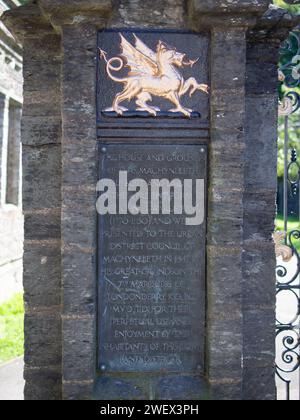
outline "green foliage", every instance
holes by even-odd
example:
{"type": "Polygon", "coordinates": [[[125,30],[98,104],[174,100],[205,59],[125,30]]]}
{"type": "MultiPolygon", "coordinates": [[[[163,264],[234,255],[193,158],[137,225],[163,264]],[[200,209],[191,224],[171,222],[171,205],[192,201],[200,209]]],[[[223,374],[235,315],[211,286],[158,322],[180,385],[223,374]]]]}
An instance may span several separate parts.
{"type": "Polygon", "coordinates": [[[286,9],[290,12],[294,14],[300,14],[300,5],[290,5],[284,2],[284,0],[274,0],[273,3],[278,6],[286,9]]]}
{"type": "Polygon", "coordinates": [[[0,364],[9,360],[23,355],[24,351],[24,313],[23,294],[16,294],[11,300],[1,305],[0,306],[0,364]]]}
{"type": "MultiPolygon", "coordinates": [[[[300,229],[300,224],[299,220],[295,217],[291,217],[290,215],[289,220],[289,227],[290,231],[296,230],[300,229]]],[[[284,231],[284,221],[282,215],[278,215],[276,219],[276,230],[283,231],[284,231]]]]}

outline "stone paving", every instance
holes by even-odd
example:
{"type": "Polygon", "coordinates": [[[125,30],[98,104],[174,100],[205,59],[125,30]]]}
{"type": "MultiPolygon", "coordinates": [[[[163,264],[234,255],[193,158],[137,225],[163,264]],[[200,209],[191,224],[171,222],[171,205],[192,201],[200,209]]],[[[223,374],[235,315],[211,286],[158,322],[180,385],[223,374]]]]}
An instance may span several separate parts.
{"type": "Polygon", "coordinates": [[[23,358],[19,358],[0,366],[0,401],[11,400],[24,400],[23,392],[24,388],[23,371],[24,364],[23,362],[23,358]]]}

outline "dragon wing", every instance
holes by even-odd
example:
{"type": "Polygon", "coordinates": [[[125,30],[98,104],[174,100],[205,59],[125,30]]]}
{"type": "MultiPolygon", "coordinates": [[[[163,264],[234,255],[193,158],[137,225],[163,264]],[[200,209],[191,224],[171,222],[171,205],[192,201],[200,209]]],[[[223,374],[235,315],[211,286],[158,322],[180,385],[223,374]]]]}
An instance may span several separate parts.
{"type": "Polygon", "coordinates": [[[157,54],[153,51],[147,46],[134,34],[133,33],[136,43],[135,41],[135,46],[137,50],[138,50],[153,61],[154,62],[156,63],[157,61],[157,54]]]}
{"type": "MultiPolygon", "coordinates": [[[[121,40],[121,47],[122,51],[121,55],[125,58],[127,62],[127,66],[131,68],[129,75],[131,76],[144,74],[153,76],[157,75],[159,71],[157,65],[156,60],[154,60],[148,55],[151,50],[147,47],[139,40],[138,46],[142,46],[142,51],[139,49],[134,47],[125,39],[123,35],[120,34],[121,40]],[[147,48],[147,54],[145,53],[147,48]]],[[[156,55],[152,52],[154,56],[156,55]]]]}

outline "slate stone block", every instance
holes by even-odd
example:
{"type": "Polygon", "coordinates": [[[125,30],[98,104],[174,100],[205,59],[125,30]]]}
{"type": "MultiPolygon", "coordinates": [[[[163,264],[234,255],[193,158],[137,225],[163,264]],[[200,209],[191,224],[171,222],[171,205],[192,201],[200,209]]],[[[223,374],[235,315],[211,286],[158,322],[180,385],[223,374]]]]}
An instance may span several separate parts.
{"type": "Polygon", "coordinates": [[[95,314],[97,290],[95,282],[96,272],[96,260],[94,255],[85,253],[86,254],[81,253],[80,250],[67,252],[64,252],[62,262],[64,270],[63,271],[63,282],[64,286],[63,301],[64,312],[68,314],[95,314]]]}
{"type": "Polygon", "coordinates": [[[41,367],[46,366],[58,366],[61,362],[61,320],[59,314],[36,313],[34,314],[25,314],[25,363],[27,367],[33,367],[37,366],[41,367]]]}
{"type": "Polygon", "coordinates": [[[54,208],[60,208],[61,204],[61,149],[59,145],[50,145],[47,146],[35,148],[28,146],[23,146],[23,204],[24,210],[54,208]]]}
{"type": "Polygon", "coordinates": [[[206,382],[204,378],[195,376],[170,376],[170,377],[158,379],[156,382],[154,389],[154,399],[161,400],[182,400],[186,401],[191,400],[208,400],[208,387],[206,382]]]}
{"type": "Polygon", "coordinates": [[[240,401],[243,399],[242,396],[242,382],[235,381],[229,382],[231,381],[227,382],[210,384],[210,400],[223,401],[240,401]]]}
{"type": "Polygon", "coordinates": [[[78,382],[74,383],[70,382],[67,382],[63,384],[62,400],[75,401],[79,401],[92,400],[91,396],[93,395],[94,384],[92,383],[82,383],[78,382]]]}
{"type": "Polygon", "coordinates": [[[214,380],[217,381],[223,378],[230,378],[238,381],[242,375],[243,334],[242,329],[242,313],[237,320],[231,319],[225,320],[219,319],[209,320],[207,329],[208,331],[208,340],[209,346],[207,350],[208,364],[208,373],[210,380],[214,380]]]}
{"type": "Polygon", "coordinates": [[[264,307],[273,307],[275,300],[276,286],[275,269],[276,265],[274,243],[264,243],[260,245],[259,241],[254,241],[253,245],[248,246],[246,245],[243,255],[243,265],[244,269],[243,286],[243,301],[245,309],[264,307]]]}
{"type": "Polygon", "coordinates": [[[24,275],[23,279],[24,287],[24,296],[25,302],[28,307],[48,307],[59,306],[61,302],[61,252],[59,244],[57,246],[45,245],[25,245],[24,262],[24,275]]]}
{"type": "Polygon", "coordinates": [[[96,319],[90,318],[73,317],[63,320],[63,377],[64,381],[81,381],[92,380],[94,377],[96,369],[96,361],[95,357],[96,345],[96,319]]]}
{"type": "Polygon", "coordinates": [[[35,213],[25,214],[25,234],[26,240],[47,240],[56,239],[60,240],[61,236],[61,216],[59,212],[53,213],[43,213],[45,214],[35,213]]]}
{"type": "Polygon", "coordinates": [[[61,371],[56,369],[50,368],[39,368],[31,369],[25,368],[24,377],[26,382],[25,385],[24,394],[25,400],[34,401],[52,401],[61,400],[62,390],[61,375],[61,371]]]}
{"type": "Polygon", "coordinates": [[[119,401],[126,400],[148,400],[148,392],[144,389],[145,385],[145,380],[136,378],[132,379],[128,378],[121,378],[107,377],[103,376],[97,380],[93,398],[96,400],[115,400],[119,401]]]}
{"type": "Polygon", "coordinates": [[[276,399],[275,376],[275,369],[272,365],[267,367],[263,368],[252,367],[244,369],[243,392],[243,400],[268,401],[273,401],[276,399]]]}
{"type": "Polygon", "coordinates": [[[258,371],[261,368],[271,366],[274,364],[275,358],[275,344],[273,331],[275,330],[275,311],[273,307],[266,309],[256,309],[244,311],[243,318],[244,334],[244,363],[245,367],[256,367],[258,371]]]}

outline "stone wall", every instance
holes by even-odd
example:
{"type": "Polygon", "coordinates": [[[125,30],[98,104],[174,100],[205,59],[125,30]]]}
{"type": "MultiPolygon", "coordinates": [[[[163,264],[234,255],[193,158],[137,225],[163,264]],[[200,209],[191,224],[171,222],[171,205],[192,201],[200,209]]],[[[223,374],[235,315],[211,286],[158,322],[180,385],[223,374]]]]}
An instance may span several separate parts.
{"type": "Polygon", "coordinates": [[[275,264],[274,245],[271,237],[274,228],[276,181],[276,130],[277,124],[276,59],[279,42],[297,22],[276,8],[266,13],[269,1],[180,0],[163,2],[150,0],[112,1],[74,0],[40,0],[18,10],[5,14],[5,22],[24,46],[24,66],[25,86],[22,130],[24,173],[25,249],[26,353],[25,357],[26,399],[77,399],[108,398],[117,393],[131,399],[148,398],[147,392],[133,387],[132,382],[102,375],[97,370],[97,269],[98,265],[96,197],[95,186],[98,174],[95,94],[97,63],[97,32],[106,27],[132,27],[202,31],[210,38],[210,77],[211,81],[207,257],[207,327],[205,379],[211,399],[275,399],[274,344],[275,264]]]}

